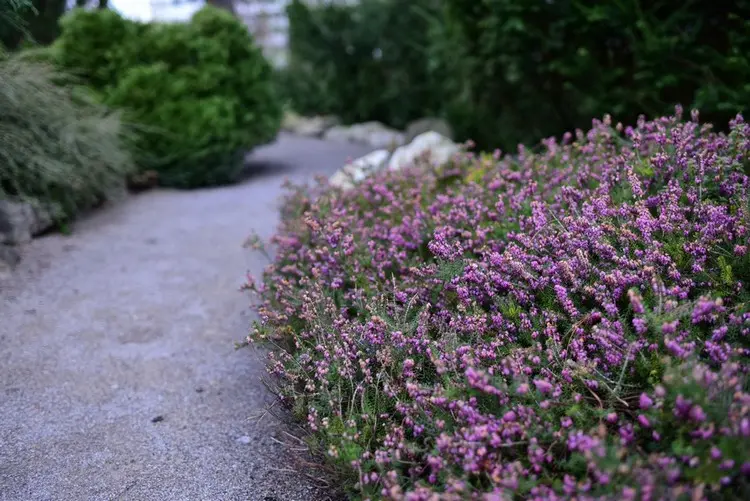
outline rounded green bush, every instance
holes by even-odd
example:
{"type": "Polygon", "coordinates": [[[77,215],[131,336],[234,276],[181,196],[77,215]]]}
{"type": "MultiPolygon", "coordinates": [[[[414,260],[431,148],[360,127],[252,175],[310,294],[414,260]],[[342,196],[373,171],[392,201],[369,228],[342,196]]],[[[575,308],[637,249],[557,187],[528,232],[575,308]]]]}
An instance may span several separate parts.
{"type": "Polygon", "coordinates": [[[124,66],[128,64],[127,50],[137,40],[138,24],[124,18],[117,13],[107,9],[91,11],[75,9],[60,19],[62,34],[54,44],[59,62],[65,68],[73,71],[86,79],[87,83],[97,88],[102,88],[113,83],[124,66]]]}
{"type": "Polygon", "coordinates": [[[60,44],[63,64],[77,68],[86,74],[90,82],[101,90],[106,104],[126,110],[131,121],[139,124],[141,132],[135,146],[141,168],[157,170],[162,184],[186,188],[228,183],[234,181],[242,170],[244,153],[251,148],[272,141],[280,127],[283,107],[274,90],[272,69],[254,43],[246,27],[230,13],[206,6],[186,24],[142,24],[122,20],[115,22],[112,13],[77,12],[65,20],[60,44]],[[116,44],[103,51],[103,60],[95,61],[99,56],[88,56],[86,52],[96,50],[80,40],[106,44],[98,35],[97,19],[117,33],[116,44]],[[76,45],[75,35],[84,32],[76,45]]]}

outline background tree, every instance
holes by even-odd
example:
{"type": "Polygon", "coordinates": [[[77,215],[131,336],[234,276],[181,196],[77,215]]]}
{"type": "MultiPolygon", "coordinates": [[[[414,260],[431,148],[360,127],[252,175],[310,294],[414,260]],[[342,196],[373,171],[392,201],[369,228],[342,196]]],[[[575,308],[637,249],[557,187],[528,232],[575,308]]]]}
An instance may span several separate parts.
{"type": "Polygon", "coordinates": [[[22,32],[25,28],[24,13],[34,10],[30,0],[0,0],[0,32],[3,40],[6,34],[22,32]]]}
{"type": "Polygon", "coordinates": [[[26,33],[13,29],[8,30],[3,29],[0,36],[5,47],[12,50],[16,48],[25,40],[46,45],[55,40],[60,33],[58,21],[65,11],[67,6],[66,0],[41,0],[25,1],[13,0],[9,2],[5,0],[0,2],[19,7],[16,13],[25,26],[26,33]]]}

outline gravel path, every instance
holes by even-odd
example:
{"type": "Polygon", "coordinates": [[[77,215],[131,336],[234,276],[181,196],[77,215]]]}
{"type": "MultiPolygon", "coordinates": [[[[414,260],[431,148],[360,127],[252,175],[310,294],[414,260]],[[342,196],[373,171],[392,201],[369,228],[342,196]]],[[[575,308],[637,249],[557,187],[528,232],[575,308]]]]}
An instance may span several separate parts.
{"type": "Polygon", "coordinates": [[[283,136],[279,141],[252,154],[254,176],[238,186],[191,192],[157,190],[134,196],[120,205],[99,211],[78,223],[70,236],[54,235],[33,241],[12,282],[0,283],[0,501],[13,500],[252,500],[281,501],[327,499],[304,475],[288,471],[290,462],[273,438],[283,427],[271,418],[253,419],[271,399],[259,381],[264,372],[260,359],[250,350],[234,350],[233,342],[243,339],[251,320],[247,297],[237,291],[247,270],[258,272],[266,263],[240,246],[252,229],[268,238],[277,224],[278,201],[284,176],[298,180],[319,173],[330,174],[349,157],[367,153],[364,147],[283,136]]]}

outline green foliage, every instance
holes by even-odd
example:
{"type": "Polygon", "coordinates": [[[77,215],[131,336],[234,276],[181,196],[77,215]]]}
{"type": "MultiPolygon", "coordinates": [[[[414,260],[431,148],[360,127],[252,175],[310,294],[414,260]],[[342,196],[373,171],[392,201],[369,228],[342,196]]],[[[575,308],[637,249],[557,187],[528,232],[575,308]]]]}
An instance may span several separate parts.
{"type": "Polygon", "coordinates": [[[66,10],[67,0],[3,0],[5,6],[0,8],[0,16],[4,17],[4,22],[0,22],[0,39],[5,46],[10,49],[16,49],[23,44],[29,42],[36,44],[47,45],[51,43],[56,39],[60,32],[59,20],[66,10]],[[14,13],[9,16],[8,12],[14,13]],[[5,10],[5,15],[1,12],[5,10]]]}
{"type": "Polygon", "coordinates": [[[125,176],[133,170],[133,164],[125,143],[125,131],[117,114],[108,113],[100,106],[90,101],[83,90],[50,66],[13,59],[0,60],[0,197],[17,197],[33,199],[62,211],[60,216],[72,217],[78,209],[96,204],[106,198],[107,194],[123,186],[125,176]],[[65,81],[69,85],[58,85],[65,81]]]}
{"type": "Polygon", "coordinates": [[[735,2],[730,6],[720,2],[594,2],[586,0],[551,2],[535,0],[447,0],[442,23],[453,28],[451,46],[437,44],[447,67],[443,76],[449,81],[448,114],[461,135],[474,137],[481,145],[499,145],[508,149],[533,137],[558,135],[567,130],[588,127],[591,117],[611,113],[620,121],[634,121],[639,114],[654,116],[670,111],[677,103],[701,108],[704,118],[722,124],[750,104],[748,45],[750,37],[746,20],[750,9],[748,2],[735,2]]]}
{"type": "Polygon", "coordinates": [[[24,13],[33,12],[33,6],[31,0],[3,0],[0,4],[0,49],[3,49],[13,44],[13,41],[28,33],[24,13]]]}
{"type": "Polygon", "coordinates": [[[13,30],[22,31],[24,22],[22,16],[26,12],[32,10],[32,4],[31,0],[4,0],[0,5],[0,29],[6,30],[13,30]]]}
{"type": "Polygon", "coordinates": [[[481,147],[513,150],[516,145],[590,126],[590,119],[610,113],[619,121],[633,123],[640,114],[655,116],[671,112],[676,103],[701,109],[703,120],[724,124],[739,111],[748,111],[750,100],[750,4],[747,0],[708,2],[670,0],[662,2],[596,2],[592,0],[422,0],[406,3],[393,0],[364,0],[360,5],[307,7],[297,0],[290,8],[291,65],[288,90],[293,105],[300,113],[338,113],[347,121],[377,119],[398,127],[416,116],[439,115],[448,118],[459,139],[473,138],[481,147]],[[382,49],[383,59],[372,58],[375,48],[382,49]]]}
{"type": "Polygon", "coordinates": [[[438,107],[437,97],[428,81],[428,62],[426,52],[430,14],[437,11],[438,0],[422,0],[405,3],[393,0],[364,0],[355,5],[329,3],[316,7],[311,7],[300,1],[294,0],[287,9],[290,25],[290,64],[282,73],[281,79],[285,93],[294,108],[301,113],[330,113],[338,115],[346,122],[378,120],[400,127],[438,107]]]}
{"type": "Polygon", "coordinates": [[[288,67],[280,68],[275,71],[275,84],[286,105],[295,111],[304,115],[329,114],[334,114],[339,111],[340,105],[332,89],[333,76],[323,76],[321,67],[315,68],[310,64],[301,61],[297,61],[288,67]]]}
{"type": "Polygon", "coordinates": [[[93,88],[103,88],[116,82],[120,71],[132,64],[140,48],[137,42],[145,30],[145,26],[126,19],[114,11],[108,10],[87,11],[82,9],[75,9],[61,19],[62,35],[55,45],[61,65],[68,70],[80,73],[93,88]]]}
{"type": "Polygon", "coordinates": [[[207,7],[198,12],[188,24],[142,24],[123,19],[116,13],[104,10],[75,12],[65,18],[59,43],[60,61],[65,68],[78,72],[101,94],[106,104],[126,110],[129,120],[142,125],[136,147],[141,168],[157,170],[162,184],[180,187],[195,187],[233,182],[243,167],[244,151],[273,140],[280,126],[282,111],[280,101],[275,94],[272,69],[254,43],[245,26],[231,14],[219,9],[207,7]]]}

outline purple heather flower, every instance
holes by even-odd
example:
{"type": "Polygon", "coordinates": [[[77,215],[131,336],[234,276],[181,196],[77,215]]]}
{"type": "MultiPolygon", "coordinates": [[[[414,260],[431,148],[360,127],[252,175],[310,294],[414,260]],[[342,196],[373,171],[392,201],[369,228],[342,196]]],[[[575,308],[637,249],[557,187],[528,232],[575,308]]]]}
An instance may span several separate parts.
{"type": "Polygon", "coordinates": [[[723,302],[721,298],[713,300],[702,296],[699,300],[692,313],[692,322],[695,324],[702,322],[712,323],[717,319],[718,315],[724,311],[723,302]]]}
{"type": "Polygon", "coordinates": [[[629,289],[628,294],[629,298],[631,307],[636,314],[643,314],[645,310],[642,303],[642,298],[638,292],[638,291],[634,289],[629,289]]]}
{"type": "Polygon", "coordinates": [[[624,500],[628,501],[635,500],[636,498],[637,492],[635,488],[629,487],[623,487],[622,489],[621,498],[624,500]]]}
{"type": "Polygon", "coordinates": [[[643,334],[647,332],[648,330],[648,325],[646,320],[642,318],[634,318],[632,321],[633,325],[635,329],[638,334],[643,334]]]}
{"type": "Polygon", "coordinates": [[[675,320],[675,321],[664,323],[662,326],[662,333],[665,334],[672,334],[676,333],[676,329],[679,324],[679,320],[675,320]]]}
{"type": "MultiPolygon", "coordinates": [[[[750,157],[750,126],[738,115],[727,134],[713,133],[709,127],[668,117],[613,128],[611,119],[596,121],[591,129],[544,141],[538,151],[522,147],[516,156],[459,154],[446,166],[430,170],[420,166],[376,173],[348,191],[331,190],[324,184],[291,192],[281,223],[274,260],[260,287],[258,340],[281,337],[269,357],[269,370],[278,380],[287,404],[309,406],[309,428],[324,440],[336,433],[333,452],[361,451],[350,466],[361,481],[361,497],[424,501],[443,496],[458,499],[506,498],[526,477],[534,483],[526,494],[530,501],[663,498],[700,497],[694,475],[681,475],[681,468],[712,461],[733,482],[750,468],[721,450],[723,441],[750,438],[749,396],[745,390],[750,314],[742,300],[749,285],[738,279],[750,237],[750,178],[743,169],[750,157]],[[590,415],[607,402],[616,406],[598,426],[575,429],[579,419],[559,413],[575,407],[590,415]],[[559,470],[561,441],[586,460],[586,467],[577,472],[559,470]],[[665,370],[662,381],[643,380],[639,365],[657,360],[665,370]],[[672,449],[672,434],[697,451],[684,457],[672,449]],[[481,170],[484,183],[453,182],[481,170]],[[615,453],[621,462],[612,468],[600,459],[615,453]],[[670,441],[653,429],[670,430],[670,441]],[[622,197],[623,185],[634,196],[622,197]],[[343,434],[333,423],[346,423],[343,434]]],[[[710,486],[720,498],[732,487],[710,486]]]]}
{"type": "Polygon", "coordinates": [[[689,417],[694,421],[698,422],[702,422],[706,420],[706,415],[701,406],[697,405],[693,405],[689,412],[689,417]]]}
{"type": "Polygon", "coordinates": [[[690,412],[692,405],[691,401],[685,399],[682,395],[678,395],[676,399],[674,413],[679,417],[683,418],[687,418],[690,412]]]}
{"type": "Polygon", "coordinates": [[[722,470],[731,470],[735,465],[735,461],[731,459],[727,459],[722,462],[718,467],[722,470]]]}
{"type": "Polygon", "coordinates": [[[746,417],[743,417],[740,422],[740,434],[744,437],[750,437],[750,418],[746,417]]]}
{"type": "Polygon", "coordinates": [[[538,391],[543,394],[547,394],[551,392],[553,388],[552,384],[545,380],[542,380],[538,379],[533,381],[538,391]]]}
{"type": "Polygon", "coordinates": [[[639,405],[641,409],[645,410],[650,408],[653,404],[653,400],[645,393],[641,393],[639,400],[639,405]]]}

